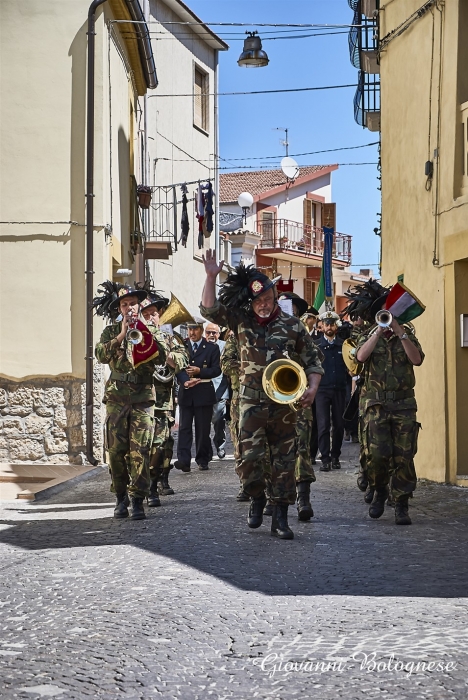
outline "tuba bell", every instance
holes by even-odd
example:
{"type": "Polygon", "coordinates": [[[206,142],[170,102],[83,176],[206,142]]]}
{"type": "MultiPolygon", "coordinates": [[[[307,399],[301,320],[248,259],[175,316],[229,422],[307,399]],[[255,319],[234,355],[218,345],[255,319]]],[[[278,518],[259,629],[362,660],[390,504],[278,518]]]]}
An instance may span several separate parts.
{"type": "Polygon", "coordinates": [[[343,360],[347,368],[353,376],[357,376],[361,374],[363,370],[364,366],[362,363],[359,363],[356,357],[356,344],[354,340],[349,338],[343,342],[342,349],[342,354],[343,360]]]}
{"type": "Polygon", "coordinates": [[[169,324],[175,327],[187,322],[196,323],[192,316],[177,298],[174,294],[171,293],[171,300],[165,311],[160,317],[160,325],[164,325],[169,324]]]}
{"type": "Polygon", "coordinates": [[[385,328],[389,328],[393,320],[393,316],[388,310],[382,309],[376,313],[375,317],[375,321],[380,327],[385,328]]]}
{"type": "Polygon", "coordinates": [[[290,404],[293,409],[297,410],[298,406],[296,405],[307,388],[308,384],[305,372],[299,364],[288,358],[274,360],[266,368],[263,374],[262,381],[262,385],[265,392],[270,399],[279,404],[290,404]]]}

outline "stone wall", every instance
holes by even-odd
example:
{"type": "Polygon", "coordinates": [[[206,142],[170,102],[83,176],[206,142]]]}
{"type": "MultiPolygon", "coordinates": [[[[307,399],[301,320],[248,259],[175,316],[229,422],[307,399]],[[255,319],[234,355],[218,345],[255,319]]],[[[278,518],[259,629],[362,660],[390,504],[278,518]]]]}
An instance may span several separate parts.
{"type": "MultiPolygon", "coordinates": [[[[39,462],[83,464],[87,462],[85,455],[86,432],[85,423],[85,381],[76,379],[55,379],[37,378],[23,382],[15,382],[0,378],[0,462],[14,463],[21,462],[39,462]]],[[[101,365],[96,365],[95,370],[94,395],[94,424],[93,428],[95,457],[101,462],[103,458],[102,402],[103,378],[101,365]]]]}

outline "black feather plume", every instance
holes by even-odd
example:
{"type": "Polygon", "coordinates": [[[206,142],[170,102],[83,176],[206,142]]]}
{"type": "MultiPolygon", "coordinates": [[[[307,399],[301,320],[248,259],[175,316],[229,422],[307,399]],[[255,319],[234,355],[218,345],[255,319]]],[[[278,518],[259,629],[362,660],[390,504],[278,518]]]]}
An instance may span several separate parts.
{"type": "Polygon", "coordinates": [[[108,280],[100,284],[97,290],[98,296],[94,297],[92,304],[94,310],[97,315],[112,320],[114,319],[115,312],[110,310],[109,307],[112,302],[118,299],[118,292],[123,286],[122,284],[108,280]]]}
{"type": "Polygon", "coordinates": [[[219,299],[222,304],[229,308],[236,308],[246,309],[251,302],[250,287],[251,282],[257,279],[263,282],[269,278],[252,265],[244,266],[246,265],[242,262],[235,268],[235,272],[229,273],[225,281],[220,288],[219,299]]]}
{"type": "Polygon", "coordinates": [[[383,286],[375,280],[371,278],[362,284],[349,288],[345,295],[350,301],[343,313],[347,314],[352,319],[359,317],[368,322],[373,322],[374,320],[371,310],[373,303],[388,293],[389,289],[383,286]]]}

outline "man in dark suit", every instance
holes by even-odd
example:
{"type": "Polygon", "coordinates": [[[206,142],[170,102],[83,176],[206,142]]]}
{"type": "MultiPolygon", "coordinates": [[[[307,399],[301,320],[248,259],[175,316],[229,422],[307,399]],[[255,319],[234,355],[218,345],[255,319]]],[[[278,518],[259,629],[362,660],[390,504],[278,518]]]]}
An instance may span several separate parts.
{"type": "Polygon", "coordinates": [[[177,460],[173,465],[184,472],[190,472],[192,437],[192,425],[195,420],[196,461],[200,470],[208,470],[211,449],[210,432],[213,406],[216,402],[215,390],[211,380],[221,374],[220,361],[220,351],[218,345],[214,343],[209,343],[203,336],[203,319],[195,318],[196,324],[187,324],[189,338],[186,344],[189,355],[189,366],[176,375],[178,384],[179,426],[178,437],[177,460]]]}

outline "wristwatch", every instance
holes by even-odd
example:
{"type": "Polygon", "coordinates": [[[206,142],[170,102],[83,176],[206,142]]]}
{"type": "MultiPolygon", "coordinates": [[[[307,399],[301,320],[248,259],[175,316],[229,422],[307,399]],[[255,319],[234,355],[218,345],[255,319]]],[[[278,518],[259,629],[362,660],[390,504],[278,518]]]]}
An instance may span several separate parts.
{"type": "Polygon", "coordinates": [[[409,338],[409,337],[407,333],[403,333],[400,337],[399,335],[400,340],[404,340],[409,338]]]}

